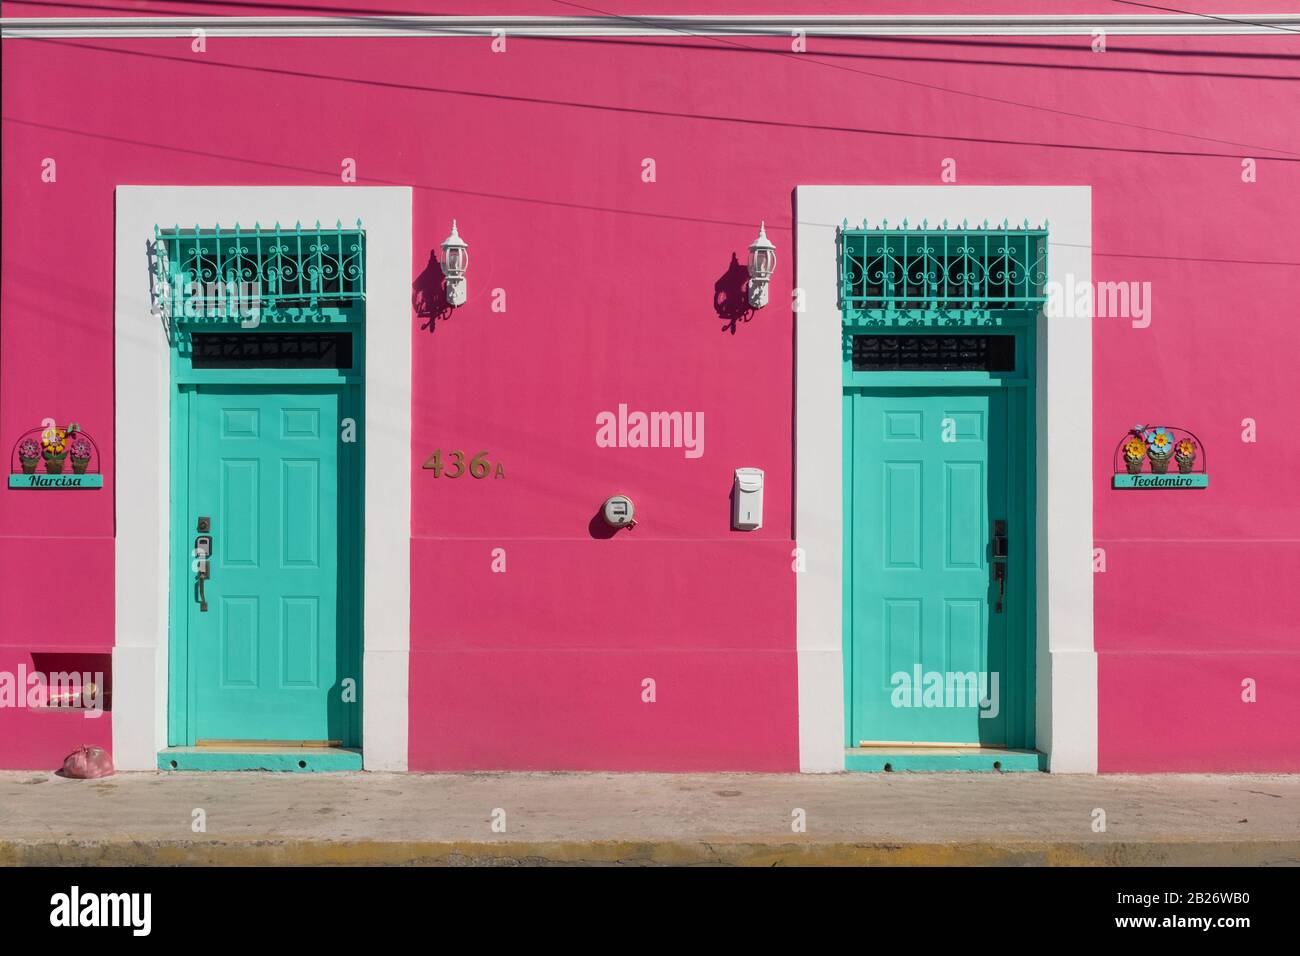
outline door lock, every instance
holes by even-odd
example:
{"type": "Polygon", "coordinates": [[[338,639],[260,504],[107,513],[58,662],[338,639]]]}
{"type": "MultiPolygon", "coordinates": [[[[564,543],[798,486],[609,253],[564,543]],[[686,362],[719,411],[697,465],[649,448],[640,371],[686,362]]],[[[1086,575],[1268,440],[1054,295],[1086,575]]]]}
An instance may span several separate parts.
{"type": "MultiPolygon", "coordinates": [[[[210,565],[212,553],[212,534],[202,533],[195,536],[193,552],[194,558],[193,568],[197,576],[197,595],[201,612],[206,612],[208,608],[204,586],[205,581],[210,578],[210,565]]],[[[207,517],[201,517],[198,521],[198,527],[200,531],[208,531],[211,523],[207,517]]]]}

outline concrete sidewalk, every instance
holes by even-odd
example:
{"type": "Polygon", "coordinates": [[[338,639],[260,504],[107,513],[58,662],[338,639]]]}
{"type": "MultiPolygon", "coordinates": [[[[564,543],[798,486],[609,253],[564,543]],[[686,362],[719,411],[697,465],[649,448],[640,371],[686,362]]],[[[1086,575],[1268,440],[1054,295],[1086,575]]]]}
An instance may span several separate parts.
{"type": "Polygon", "coordinates": [[[64,779],[48,773],[0,772],[0,864],[487,864],[825,864],[1300,865],[1300,775],[1057,776],[1045,774],[841,774],[837,775],[530,773],[492,774],[407,774],[135,773],[90,782],[64,779]],[[493,831],[494,810],[504,810],[505,833],[493,831]],[[203,811],[207,832],[193,832],[196,809],[203,811]],[[796,809],[806,813],[806,832],[795,832],[796,809]],[[1105,813],[1105,832],[1093,831],[1098,809],[1105,813]]]}

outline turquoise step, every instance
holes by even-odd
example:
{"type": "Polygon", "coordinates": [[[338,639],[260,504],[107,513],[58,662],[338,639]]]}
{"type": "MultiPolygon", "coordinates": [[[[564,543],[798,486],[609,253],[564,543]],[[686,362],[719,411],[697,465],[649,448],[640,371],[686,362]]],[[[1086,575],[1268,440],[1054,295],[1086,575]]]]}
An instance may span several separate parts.
{"type": "Polygon", "coordinates": [[[308,773],[354,771],[362,771],[362,755],[360,750],[343,748],[277,748],[255,749],[177,747],[164,750],[158,753],[158,769],[169,771],[266,771],[308,773]]]}
{"type": "Polygon", "coordinates": [[[852,772],[1017,772],[1044,771],[1048,768],[1046,755],[1033,750],[1015,750],[992,748],[851,748],[846,750],[845,770],[852,772]]]}

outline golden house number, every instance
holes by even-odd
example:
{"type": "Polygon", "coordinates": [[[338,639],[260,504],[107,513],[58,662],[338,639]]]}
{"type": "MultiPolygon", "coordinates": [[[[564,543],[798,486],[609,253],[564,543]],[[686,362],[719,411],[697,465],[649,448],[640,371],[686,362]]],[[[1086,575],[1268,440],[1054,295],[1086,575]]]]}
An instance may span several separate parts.
{"type": "Polygon", "coordinates": [[[457,478],[467,473],[477,479],[487,478],[490,474],[494,479],[505,478],[503,466],[499,461],[494,466],[488,459],[488,451],[481,451],[467,461],[464,452],[457,450],[447,452],[448,461],[444,463],[441,450],[435,450],[424,463],[422,468],[432,470],[435,478],[440,477],[457,478]]]}

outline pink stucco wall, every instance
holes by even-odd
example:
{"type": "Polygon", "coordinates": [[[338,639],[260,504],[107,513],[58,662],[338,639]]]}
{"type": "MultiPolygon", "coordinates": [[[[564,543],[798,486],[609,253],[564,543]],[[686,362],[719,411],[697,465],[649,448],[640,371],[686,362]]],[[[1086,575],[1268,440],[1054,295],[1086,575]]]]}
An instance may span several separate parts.
{"type": "MultiPolygon", "coordinates": [[[[1300,658],[1294,645],[1300,606],[1300,503],[1281,477],[1300,470],[1300,446],[1289,433],[1294,412],[1294,228],[1300,184],[1293,87],[1300,47],[1287,38],[1111,38],[1107,54],[1091,54],[1084,39],[813,41],[805,58],[756,52],[789,48],[777,40],[687,40],[510,40],[507,54],[492,54],[486,40],[212,40],[200,56],[183,40],[4,41],[3,287],[0,291],[0,442],[48,417],[79,421],[105,448],[106,489],[67,494],[0,493],[0,670],[45,650],[112,647],[113,521],[112,459],[145,443],[113,432],[113,189],[116,184],[337,185],[342,158],[356,159],[360,185],[414,185],[415,279],[455,215],[471,248],[470,303],[430,331],[413,316],[413,416],[381,436],[412,477],[411,769],[797,769],[795,582],[791,572],[792,424],[791,201],[798,183],[938,184],[942,159],[956,158],[960,184],[1091,184],[1094,193],[1094,279],[1153,283],[1151,327],[1110,319],[1095,323],[1094,435],[1051,435],[1048,440],[1094,444],[1096,542],[1108,556],[1095,593],[1102,770],[1300,769],[1300,658]],[[1139,421],[1189,426],[1206,441],[1212,478],[1208,491],[1144,493],[1109,490],[1109,457],[1124,429],[1139,421]],[[771,307],[729,331],[712,310],[714,285],[763,219],[779,250],[771,307]],[[704,412],[706,453],[595,447],[595,414],[618,408],[704,412]],[[731,470],[748,464],[767,471],[765,528],[749,535],[728,530],[731,470]],[[438,480],[418,466],[433,449],[486,450],[507,469],[504,481],[438,480]],[[642,523],[607,540],[588,531],[601,500],[618,491],[634,497],[642,523]],[[1240,156],[1259,158],[1259,182],[1241,183],[1240,156]],[[58,183],[40,182],[42,158],[58,160],[58,183]],[[1240,703],[1242,678],[1258,681],[1258,703],[1240,703]],[[506,548],[508,573],[492,573],[492,548],[506,548]],[[1258,443],[1240,441],[1244,417],[1258,421],[1258,443]],[[641,703],[642,678],[656,679],[657,703],[641,703]],[[657,182],[641,181],[642,158],[656,159],[657,182]],[[490,309],[493,288],[505,289],[507,312],[490,309]]],[[[0,766],[50,766],[80,742],[107,742],[108,722],[0,710],[0,766]]]]}

